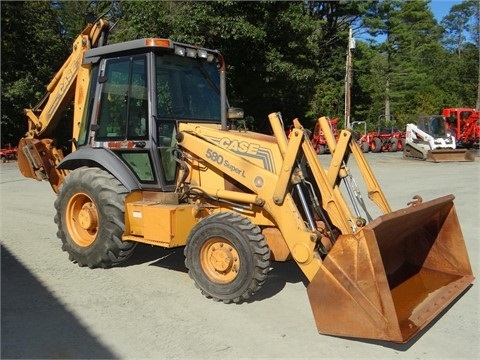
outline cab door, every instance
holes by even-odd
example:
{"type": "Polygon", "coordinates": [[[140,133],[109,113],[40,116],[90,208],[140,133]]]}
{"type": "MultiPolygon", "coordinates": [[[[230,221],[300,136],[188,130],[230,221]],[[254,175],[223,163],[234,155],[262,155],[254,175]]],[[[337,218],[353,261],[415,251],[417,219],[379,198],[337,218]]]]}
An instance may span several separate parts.
{"type": "Polygon", "coordinates": [[[171,143],[164,147],[165,141],[160,144],[155,112],[156,103],[152,101],[155,91],[150,91],[152,84],[148,71],[150,60],[149,54],[139,54],[139,55],[105,59],[102,64],[99,76],[99,95],[100,99],[97,111],[97,129],[95,135],[95,142],[98,146],[110,149],[124,162],[135,175],[144,189],[158,189],[171,192],[175,186],[176,162],[172,160],[172,148],[175,144],[173,130],[169,130],[171,143]],[[163,166],[168,163],[170,167],[164,172],[163,166]],[[157,150],[163,146],[162,151],[157,150]]]}

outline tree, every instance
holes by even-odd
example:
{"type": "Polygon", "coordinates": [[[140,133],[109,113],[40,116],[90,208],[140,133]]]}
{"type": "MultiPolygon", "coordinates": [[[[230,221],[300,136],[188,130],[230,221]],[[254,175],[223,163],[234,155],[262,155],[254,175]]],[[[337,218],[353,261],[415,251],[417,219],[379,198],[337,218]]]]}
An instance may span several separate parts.
{"type": "Polygon", "coordinates": [[[428,7],[428,2],[420,1],[405,1],[379,1],[376,11],[369,12],[364,19],[364,24],[369,30],[371,35],[381,36],[386,40],[373,46],[385,59],[384,67],[379,69],[384,75],[384,86],[380,91],[385,93],[385,100],[384,114],[387,119],[392,118],[401,125],[405,123],[409,116],[421,113],[437,113],[439,95],[434,81],[435,75],[438,71],[438,59],[442,57],[442,49],[439,43],[441,31],[428,7]]]}
{"type": "Polygon", "coordinates": [[[443,18],[441,23],[444,29],[443,43],[450,54],[454,54],[458,57],[458,61],[452,61],[451,71],[456,80],[459,96],[460,105],[450,105],[453,106],[473,106],[480,108],[480,5],[478,1],[470,0],[453,6],[448,15],[443,18]],[[477,94],[475,104],[471,95],[472,86],[475,86],[477,94]]]}
{"type": "Polygon", "coordinates": [[[40,99],[45,90],[45,86],[50,82],[52,76],[61,65],[69,51],[69,47],[61,36],[61,27],[55,12],[49,2],[5,2],[1,1],[1,49],[1,62],[2,66],[1,87],[1,102],[2,106],[1,124],[2,128],[1,137],[2,144],[9,143],[17,144],[18,140],[26,131],[26,118],[23,113],[23,109],[34,106],[40,99]]]}

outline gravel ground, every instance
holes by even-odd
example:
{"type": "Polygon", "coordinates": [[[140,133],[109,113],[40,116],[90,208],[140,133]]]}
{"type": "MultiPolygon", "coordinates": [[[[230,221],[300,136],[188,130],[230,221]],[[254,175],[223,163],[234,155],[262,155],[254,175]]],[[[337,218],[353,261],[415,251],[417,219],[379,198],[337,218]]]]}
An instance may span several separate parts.
{"type": "MultiPolygon", "coordinates": [[[[33,358],[209,359],[306,358],[341,359],[361,358],[378,359],[474,359],[480,358],[479,337],[479,289],[475,283],[461,298],[408,344],[402,345],[383,342],[354,340],[321,335],[317,333],[306,292],[306,280],[294,262],[275,263],[266,284],[252,301],[238,305],[225,305],[204,298],[189,278],[183,263],[183,249],[169,250],[140,245],[131,259],[122,266],[106,270],[81,268],[69,261],[57,238],[53,204],[55,196],[48,183],[22,178],[15,163],[0,164],[1,236],[1,358],[33,358]]],[[[393,209],[403,208],[413,195],[419,194],[426,200],[454,193],[456,208],[474,272],[478,275],[479,249],[480,159],[472,163],[429,163],[402,159],[400,152],[366,155],[393,209]]],[[[321,161],[327,163],[330,156],[322,155],[321,161]]]]}

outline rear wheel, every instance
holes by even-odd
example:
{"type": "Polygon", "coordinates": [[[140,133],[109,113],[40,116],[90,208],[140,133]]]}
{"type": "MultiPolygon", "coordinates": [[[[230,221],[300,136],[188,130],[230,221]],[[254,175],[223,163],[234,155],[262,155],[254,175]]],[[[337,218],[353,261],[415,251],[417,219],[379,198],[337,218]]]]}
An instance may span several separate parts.
{"type": "Polygon", "coordinates": [[[258,226],[254,225],[250,220],[238,214],[228,212],[215,214],[204,219],[193,228],[187,240],[187,244],[184,251],[185,257],[185,264],[189,271],[189,276],[194,280],[196,285],[206,297],[226,303],[238,303],[249,298],[260,289],[267,277],[270,266],[270,252],[267,244],[258,226]]]}
{"type": "Polygon", "coordinates": [[[127,259],[133,253],[136,243],[121,240],[125,226],[124,221],[124,200],[127,190],[120,182],[107,172],[97,168],[88,168],[84,167],[72,171],[64,180],[59,189],[55,205],[56,210],[55,221],[58,227],[57,235],[63,243],[62,249],[68,253],[71,260],[81,266],[87,266],[91,268],[105,268],[116,265],[127,259]]]}
{"type": "Polygon", "coordinates": [[[391,152],[396,152],[398,149],[398,139],[396,138],[391,138],[390,141],[390,146],[388,151],[391,152]]]}
{"type": "Polygon", "coordinates": [[[370,144],[370,150],[375,153],[377,153],[381,152],[382,148],[382,142],[379,137],[374,137],[376,138],[373,138],[370,144]]]}

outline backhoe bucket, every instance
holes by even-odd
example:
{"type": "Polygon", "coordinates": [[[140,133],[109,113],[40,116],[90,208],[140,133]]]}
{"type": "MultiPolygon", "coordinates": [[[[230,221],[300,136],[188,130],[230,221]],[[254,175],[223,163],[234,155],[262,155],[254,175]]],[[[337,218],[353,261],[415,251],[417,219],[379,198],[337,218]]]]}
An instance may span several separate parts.
{"type": "Polygon", "coordinates": [[[453,202],[453,194],[383,215],[371,222],[353,235],[341,235],[338,239],[309,285],[307,291],[319,333],[340,336],[384,340],[400,343],[406,342],[414,336],[469,287],[474,278],[453,202]]]}
{"type": "Polygon", "coordinates": [[[447,162],[474,161],[475,157],[473,153],[466,149],[439,149],[437,150],[432,150],[428,151],[426,157],[426,161],[437,162],[447,162]]]}

